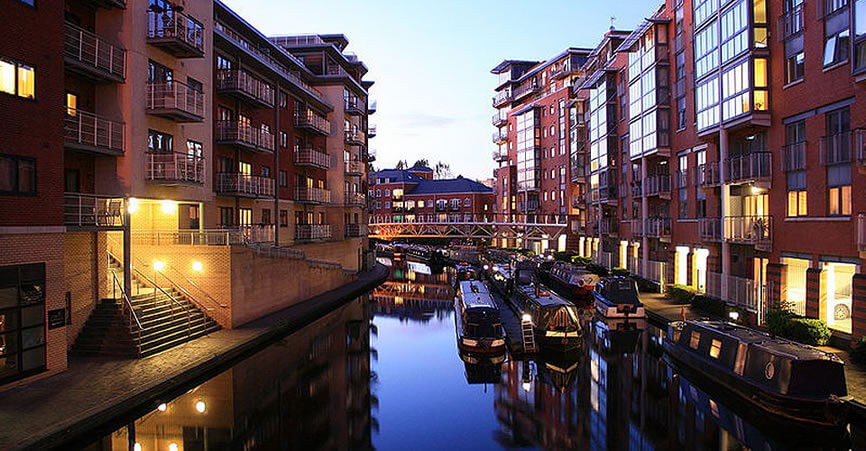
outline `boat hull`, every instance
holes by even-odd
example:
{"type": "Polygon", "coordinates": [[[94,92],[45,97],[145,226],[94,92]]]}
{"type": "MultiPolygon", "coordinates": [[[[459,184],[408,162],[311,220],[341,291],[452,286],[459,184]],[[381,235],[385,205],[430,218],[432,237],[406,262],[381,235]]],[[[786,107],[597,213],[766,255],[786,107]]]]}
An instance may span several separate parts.
{"type": "Polygon", "coordinates": [[[595,305],[596,309],[600,315],[606,318],[631,318],[642,319],[646,318],[646,313],[644,305],[624,304],[613,304],[596,296],[595,301],[595,305]]]}
{"type": "Polygon", "coordinates": [[[592,286],[587,286],[581,287],[574,285],[565,283],[547,273],[542,273],[542,281],[548,286],[560,295],[573,302],[578,306],[584,308],[591,307],[595,301],[593,294],[592,286]]]}

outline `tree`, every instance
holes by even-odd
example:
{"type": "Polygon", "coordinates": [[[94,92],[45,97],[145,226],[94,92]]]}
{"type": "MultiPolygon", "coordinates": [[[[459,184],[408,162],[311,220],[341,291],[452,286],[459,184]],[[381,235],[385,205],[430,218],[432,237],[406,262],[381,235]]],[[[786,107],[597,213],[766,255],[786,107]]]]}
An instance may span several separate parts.
{"type": "Polygon", "coordinates": [[[439,160],[435,166],[434,171],[434,179],[444,179],[451,178],[451,174],[450,165],[439,160]]]}
{"type": "Polygon", "coordinates": [[[399,170],[402,170],[407,168],[407,163],[406,161],[401,159],[402,160],[399,160],[395,168],[399,170]]]}
{"type": "Polygon", "coordinates": [[[413,167],[429,167],[429,163],[428,159],[424,158],[418,160],[414,163],[413,167]]]}

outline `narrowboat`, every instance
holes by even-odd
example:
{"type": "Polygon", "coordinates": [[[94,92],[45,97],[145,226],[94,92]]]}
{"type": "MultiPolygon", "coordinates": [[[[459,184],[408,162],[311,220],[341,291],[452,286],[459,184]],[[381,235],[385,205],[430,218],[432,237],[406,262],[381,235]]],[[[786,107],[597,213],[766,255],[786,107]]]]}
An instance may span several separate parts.
{"type": "Polygon", "coordinates": [[[501,378],[501,368],[502,364],[506,359],[505,352],[489,355],[478,355],[473,353],[460,350],[459,355],[464,364],[466,382],[471,385],[478,384],[495,384],[499,382],[501,378]]]}
{"type": "Polygon", "coordinates": [[[582,331],[576,306],[567,300],[540,285],[535,274],[535,264],[528,261],[518,262],[513,278],[513,282],[510,287],[513,292],[509,297],[511,304],[523,315],[529,315],[533,326],[535,343],[543,350],[567,350],[579,347],[582,339],[582,331]]]}
{"type": "Polygon", "coordinates": [[[459,288],[459,283],[463,281],[474,280],[479,280],[478,273],[475,267],[467,263],[463,262],[455,265],[454,272],[454,282],[455,288],[459,288]]]}
{"type": "Polygon", "coordinates": [[[455,299],[455,327],[459,349],[476,353],[501,353],[505,351],[505,332],[501,320],[498,307],[489,292],[487,286],[480,280],[466,280],[459,282],[457,295],[455,299]]]}
{"type": "Polygon", "coordinates": [[[624,277],[617,276],[604,278],[597,282],[593,292],[596,308],[599,314],[607,318],[645,318],[646,316],[644,305],[640,301],[639,294],[636,282],[632,279],[624,277]]]}
{"type": "Polygon", "coordinates": [[[553,262],[546,271],[540,271],[541,280],[567,299],[587,305],[591,304],[594,299],[593,291],[596,283],[600,280],[598,276],[586,270],[565,262],[553,262]]]}
{"type": "Polygon", "coordinates": [[[664,343],[666,353],[677,367],[683,367],[724,388],[767,413],[800,423],[818,427],[836,428],[844,424],[847,389],[843,361],[836,356],[806,345],[771,336],[765,333],[732,323],[717,321],[687,321],[670,323],[664,343]]]}
{"type": "Polygon", "coordinates": [[[492,286],[502,295],[507,296],[508,294],[509,286],[512,282],[512,269],[510,264],[492,264],[487,271],[486,275],[492,286]]]}

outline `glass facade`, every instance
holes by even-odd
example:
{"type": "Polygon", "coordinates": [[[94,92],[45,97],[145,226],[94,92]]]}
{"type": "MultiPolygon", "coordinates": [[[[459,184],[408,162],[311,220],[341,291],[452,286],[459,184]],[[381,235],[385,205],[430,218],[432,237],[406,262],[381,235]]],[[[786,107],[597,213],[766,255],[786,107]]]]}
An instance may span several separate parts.
{"type": "Polygon", "coordinates": [[[534,109],[530,110],[515,117],[516,127],[517,151],[517,180],[519,191],[538,190],[541,176],[540,171],[540,134],[538,130],[540,123],[540,119],[538,110],[534,109]]]}
{"type": "Polygon", "coordinates": [[[0,383],[17,379],[46,368],[45,329],[45,265],[41,263],[0,267],[0,383]]]}

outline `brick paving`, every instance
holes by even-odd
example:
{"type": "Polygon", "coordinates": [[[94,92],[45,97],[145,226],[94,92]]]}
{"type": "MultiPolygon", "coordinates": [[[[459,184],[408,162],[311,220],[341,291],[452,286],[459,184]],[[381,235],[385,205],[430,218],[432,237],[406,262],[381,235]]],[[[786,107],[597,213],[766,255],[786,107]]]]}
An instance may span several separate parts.
{"type": "Polygon", "coordinates": [[[80,440],[94,432],[96,427],[114,418],[122,417],[143,409],[152,410],[160,401],[157,397],[199,383],[241,359],[313,321],[339,306],[365,293],[386,279],[389,270],[381,264],[372,270],[361,274],[357,280],[239,328],[219,331],[151,357],[132,360],[109,360],[70,358],[68,369],[59,374],[2,392],[0,398],[0,449],[45,449],[55,447],[72,440],[80,440]]]}

